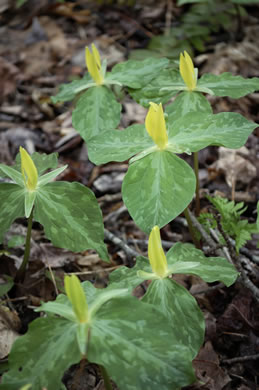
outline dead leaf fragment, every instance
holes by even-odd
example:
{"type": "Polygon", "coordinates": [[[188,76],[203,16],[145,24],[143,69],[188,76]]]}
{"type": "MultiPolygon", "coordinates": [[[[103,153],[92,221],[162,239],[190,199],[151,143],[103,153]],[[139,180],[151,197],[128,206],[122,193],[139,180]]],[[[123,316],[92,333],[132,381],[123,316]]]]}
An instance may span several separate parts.
{"type": "Polygon", "coordinates": [[[250,152],[246,147],[242,147],[239,149],[234,150],[221,147],[219,149],[219,159],[209,167],[209,171],[211,179],[219,174],[224,174],[227,184],[231,188],[235,185],[236,181],[246,184],[250,183],[252,179],[256,177],[256,167],[248,160],[246,156],[249,156],[250,152]]]}
{"type": "Polygon", "coordinates": [[[9,353],[15,340],[20,336],[17,332],[20,326],[20,322],[19,318],[15,312],[11,312],[7,307],[1,306],[0,309],[0,359],[2,359],[6,357],[9,353]]]}
{"type": "Polygon", "coordinates": [[[200,351],[197,357],[194,361],[194,365],[196,370],[197,379],[201,381],[208,386],[204,387],[213,390],[222,390],[231,380],[229,376],[223,371],[219,365],[219,361],[218,356],[214,350],[212,344],[209,340],[200,351]]]}

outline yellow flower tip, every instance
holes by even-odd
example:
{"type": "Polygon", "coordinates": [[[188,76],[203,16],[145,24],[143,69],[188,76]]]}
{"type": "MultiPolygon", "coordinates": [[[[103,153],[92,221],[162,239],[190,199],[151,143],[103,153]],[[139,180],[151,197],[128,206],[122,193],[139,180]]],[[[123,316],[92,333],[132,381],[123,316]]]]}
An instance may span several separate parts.
{"type": "Polygon", "coordinates": [[[100,55],[97,49],[93,43],[92,46],[92,54],[87,46],[85,49],[85,57],[86,65],[91,76],[97,85],[99,85],[103,84],[104,80],[102,72],[101,65],[100,55]]]}
{"type": "Polygon", "coordinates": [[[149,237],[148,248],[148,255],[150,263],[153,273],[154,273],[161,278],[163,278],[167,276],[167,270],[168,270],[166,257],[162,247],[160,235],[160,231],[158,226],[154,226],[151,232],[149,237]]]}
{"type": "Polygon", "coordinates": [[[166,125],[163,110],[161,102],[159,105],[153,102],[150,102],[150,107],[146,117],[145,122],[146,129],[148,133],[160,149],[165,149],[168,143],[168,137],[166,129],[166,125]]]}
{"type": "Polygon", "coordinates": [[[65,276],[64,283],[65,291],[72,305],[73,309],[73,310],[76,316],[81,323],[87,322],[88,318],[88,307],[86,297],[84,291],[78,278],[75,274],[71,276],[65,276]]]}
{"type": "Polygon", "coordinates": [[[20,146],[19,150],[21,157],[21,170],[24,180],[25,185],[29,191],[33,191],[36,189],[38,181],[38,174],[37,169],[31,157],[25,149],[20,146]]]}
{"type": "Polygon", "coordinates": [[[186,51],[184,51],[184,55],[182,52],[180,55],[180,73],[187,87],[190,91],[194,90],[196,88],[197,80],[197,76],[194,67],[192,59],[186,51]]]}

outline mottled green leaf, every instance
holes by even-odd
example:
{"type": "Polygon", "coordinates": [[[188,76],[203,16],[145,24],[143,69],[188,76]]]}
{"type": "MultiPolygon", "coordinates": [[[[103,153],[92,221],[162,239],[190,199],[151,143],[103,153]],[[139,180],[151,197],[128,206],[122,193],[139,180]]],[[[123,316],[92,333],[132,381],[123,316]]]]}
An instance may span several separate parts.
{"type": "MultiPolygon", "coordinates": [[[[54,169],[57,167],[58,163],[58,153],[53,153],[49,154],[34,152],[31,156],[32,159],[37,169],[39,175],[41,175],[49,169],[54,169]]],[[[21,160],[20,153],[18,153],[16,157],[16,161],[14,166],[12,167],[20,172],[21,172],[21,160]]]]}
{"type": "Polygon", "coordinates": [[[36,191],[30,192],[32,191],[26,191],[25,189],[25,214],[26,218],[29,218],[30,215],[36,198],[36,191]]]}
{"type": "Polygon", "coordinates": [[[120,267],[114,271],[110,273],[109,278],[110,281],[109,286],[113,286],[113,288],[127,288],[131,291],[143,282],[143,278],[138,275],[138,271],[152,272],[152,270],[148,258],[141,256],[136,257],[136,263],[134,267],[130,268],[123,266],[120,267]]]}
{"type": "Polygon", "coordinates": [[[74,98],[77,94],[94,85],[94,82],[88,72],[82,79],[72,81],[71,83],[63,84],[59,87],[59,91],[57,95],[56,96],[52,96],[51,99],[54,104],[58,102],[63,102],[73,100],[74,98]]]}
{"type": "Polygon", "coordinates": [[[66,165],[52,171],[45,174],[39,177],[38,181],[38,185],[40,186],[44,186],[45,185],[53,180],[67,168],[67,165],[66,165]]]}
{"type": "Polygon", "coordinates": [[[190,113],[181,118],[177,121],[171,121],[171,117],[168,118],[168,127],[170,150],[175,153],[190,152],[195,152],[200,150],[209,145],[221,145],[233,149],[237,149],[244,145],[248,137],[257,126],[257,124],[249,120],[237,113],[225,113],[214,114],[198,113],[190,113]]]}
{"type": "MultiPolygon", "coordinates": [[[[185,288],[177,284],[175,281],[165,278],[166,279],[153,280],[149,286],[146,293],[142,299],[142,302],[146,302],[154,305],[157,309],[161,310],[173,328],[177,340],[181,341],[182,344],[188,347],[192,354],[192,359],[197,354],[203,341],[205,325],[203,316],[196,301],[185,288]]],[[[137,286],[141,284],[144,280],[141,276],[138,271],[143,271],[149,273],[153,273],[148,259],[144,257],[137,257],[136,264],[133,268],[128,268],[123,266],[112,272],[109,277],[111,286],[118,288],[128,288],[130,292],[137,286]]]]}
{"type": "Polygon", "coordinates": [[[211,106],[206,98],[202,93],[198,92],[183,91],[175,98],[174,102],[166,106],[165,111],[169,115],[168,122],[173,123],[173,121],[177,120],[190,112],[196,112],[202,113],[200,112],[212,114],[212,110],[211,106]]]}
{"type": "Polygon", "coordinates": [[[3,242],[4,233],[8,230],[14,220],[20,217],[24,217],[25,215],[24,203],[25,195],[25,189],[20,187],[16,184],[8,183],[1,183],[0,186],[1,211],[0,216],[0,243],[3,242]]]}
{"type": "Polygon", "coordinates": [[[194,379],[190,363],[191,356],[189,350],[180,344],[174,334],[172,327],[167,322],[163,315],[152,306],[141,302],[132,297],[126,297],[121,299],[117,298],[109,301],[97,312],[91,330],[91,337],[88,352],[89,361],[103,365],[111,377],[121,389],[128,390],[158,389],[165,390],[190,384],[194,379]]]}
{"type": "Polygon", "coordinates": [[[8,177],[14,181],[15,183],[21,187],[24,187],[24,180],[22,175],[21,172],[17,172],[17,170],[13,167],[2,164],[0,164],[0,177],[8,177]]]}
{"type": "Polygon", "coordinates": [[[74,128],[78,131],[86,143],[93,137],[98,135],[102,132],[107,130],[114,129],[117,127],[120,121],[120,117],[121,105],[116,100],[113,93],[105,86],[97,86],[89,89],[81,95],[78,101],[75,109],[72,115],[72,121],[74,128]]]}
{"type": "Polygon", "coordinates": [[[150,303],[159,309],[165,316],[173,328],[176,339],[188,348],[191,352],[193,359],[197,354],[204,340],[205,324],[204,317],[196,301],[192,296],[185,288],[174,281],[167,278],[163,279],[153,280],[149,286],[147,291],[142,300],[144,302],[150,303]]]}
{"type": "Polygon", "coordinates": [[[101,210],[93,193],[87,188],[79,183],[57,182],[52,182],[38,189],[35,204],[34,215],[34,219],[44,226],[46,237],[52,241],[53,245],[63,248],[69,249],[76,252],[83,251],[87,249],[95,249],[103,260],[108,260],[107,249],[103,242],[104,238],[104,234],[101,210]]]}
{"type": "Polygon", "coordinates": [[[168,251],[166,255],[169,267],[179,262],[196,262],[200,264],[194,268],[193,267],[182,269],[179,273],[189,274],[193,274],[201,277],[204,281],[209,282],[221,281],[223,283],[227,286],[229,286],[234,283],[238,275],[238,273],[233,265],[228,262],[225,258],[217,257],[205,257],[202,251],[195,248],[192,244],[187,244],[177,243],[168,251]]]}
{"type": "Polygon", "coordinates": [[[244,78],[240,76],[235,76],[230,73],[226,72],[219,75],[205,74],[198,80],[197,87],[204,87],[208,88],[213,91],[216,96],[228,96],[232,98],[237,99],[248,94],[253,92],[259,90],[259,78],[256,77],[252,78],[244,78]]]}
{"type": "Polygon", "coordinates": [[[151,80],[157,77],[164,68],[168,65],[169,61],[167,58],[160,58],[162,59],[154,58],[148,58],[142,61],[129,60],[123,63],[120,63],[114,66],[111,73],[107,75],[107,80],[114,80],[119,82],[123,85],[136,89],[141,88],[148,84],[151,80]]]}
{"type": "Polygon", "coordinates": [[[152,139],[148,134],[146,130],[144,125],[133,125],[122,131],[120,130],[111,130],[103,133],[98,136],[91,139],[88,144],[88,152],[90,160],[97,165],[106,163],[112,161],[123,161],[128,159],[138,153],[155,145],[152,139]]]}
{"type": "Polygon", "coordinates": [[[191,202],[195,189],[196,182],[194,173],[190,166],[183,160],[168,151],[162,151],[158,150],[136,161],[130,165],[127,173],[124,179],[122,187],[123,200],[136,224],[146,233],[150,233],[153,226],[157,225],[161,228],[181,213],[188,205],[191,202]]]}
{"type": "Polygon", "coordinates": [[[16,340],[9,356],[9,364],[10,370],[3,376],[0,389],[5,390],[17,390],[22,386],[28,384],[32,384],[32,390],[41,390],[45,388],[49,390],[55,390],[60,389],[62,377],[66,369],[80,361],[81,355],[78,347],[75,341],[76,335],[77,324],[61,318],[50,317],[46,318],[40,318],[32,322],[29,326],[29,331],[24,335],[16,340]]]}
{"type": "Polygon", "coordinates": [[[150,102],[160,103],[165,103],[169,101],[171,97],[177,94],[181,88],[185,89],[185,85],[178,71],[176,71],[173,69],[164,69],[150,82],[143,88],[136,90],[129,90],[130,94],[134,100],[145,107],[149,107],[150,102]],[[162,90],[163,87],[167,87],[172,84],[176,87],[176,90],[169,91],[167,90],[162,90]]]}
{"type": "MultiPolygon", "coordinates": [[[[82,324],[51,316],[35,320],[30,326],[28,333],[16,342],[10,356],[10,371],[4,375],[0,389],[15,390],[21,386],[29,383],[33,384],[33,390],[41,390],[46,387],[50,390],[59,389],[62,373],[71,365],[80,361],[80,354],[77,341],[87,342],[87,361],[103,365],[111,377],[121,389],[129,390],[156,389],[166,390],[189,384],[195,380],[191,364],[191,355],[189,350],[178,342],[171,325],[167,323],[166,318],[153,306],[142,302],[129,295],[125,297],[119,297],[104,301],[87,324],[82,324]],[[89,328],[88,337],[77,337],[80,325],[87,325],[85,329],[89,328]]],[[[113,294],[118,295],[118,291],[105,289],[97,290],[88,282],[83,284],[86,292],[87,300],[94,307],[101,297],[113,294]],[[88,299],[90,295],[93,299],[88,299]]],[[[56,302],[49,302],[40,308],[43,309],[56,303],[63,304],[64,308],[63,312],[70,308],[70,303],[63,294],[56,302]]]]}

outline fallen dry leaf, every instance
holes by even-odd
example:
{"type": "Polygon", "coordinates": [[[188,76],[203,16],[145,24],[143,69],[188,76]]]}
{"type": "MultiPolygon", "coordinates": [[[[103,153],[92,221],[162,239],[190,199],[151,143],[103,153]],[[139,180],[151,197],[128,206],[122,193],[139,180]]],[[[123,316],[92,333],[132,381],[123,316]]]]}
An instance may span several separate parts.
{"type": "Polygon", "coordinates": [[[246,147],[242,147],[236,150],[228,149],[220,146],[219,151],[219,159],[209,167],[209,174],[211,180],[220,174],[224,174],[227,183],[230,188],[235,187],[236,181],[246,184],[250,183],[252,179],[257,176],[256,167],[245,157],[250,155],[250,151],[246,147]]]}
{"type": "Polygon", "coordinates": [[[15,340],[20,336],[17,332],[20,326],[20,322],[19,318],[15,312],[10,311],[7,307],[3,306],[0,306],[0,359],[2,359],[6,357],[9,353],[15,340]]]}
{"type": "Polygon", "coordinates": [[[194,361],[194,366],[196,370],[197,379],[201,381],[206,385],[203,389],[216,390],[222,390],[231,380],[229,376],[223,371],[219,365],[219,361],[218,356],[214,350],[212,344],[209,340],[200,351],[197,357],[194,361]]]}

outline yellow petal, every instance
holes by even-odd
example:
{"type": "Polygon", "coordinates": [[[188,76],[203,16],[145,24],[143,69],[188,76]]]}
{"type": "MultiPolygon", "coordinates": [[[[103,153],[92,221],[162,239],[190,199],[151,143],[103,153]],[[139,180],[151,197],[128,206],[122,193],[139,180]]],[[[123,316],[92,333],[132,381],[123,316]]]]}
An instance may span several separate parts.
{"type": "Polygon", "coordinates": [[[94,44],[92,44],[92,52],[96,63],[99,69],[101,69],[101,65],[100,56],[99,52],[94,44]]]}
{"type": "Polygon", "coordinates": [[[196,74],[192,60],[188,53],[184,50],[184,54],[180,53],[180,74],[189,90],[194,90],[196,86],[197,82],[196,74]]]}
{"type": "Polygon", "coordinates": [[[165,149],[165,146],[166,148],[168,142],[168,138],[164,116],[162,105],[161,103],[158,105],[152,102],[150,102],[150,107],[146,117],[145,122],[146,129],[148,133],[160,149],[165,149]]]}
{"type": "Polygon", "coordinates": [[[86,322],[87,322],[88,318],[88,307],[86,297],[84,291],[78,278],[75,274],[71,276],[65,276],[64,283],[65,291],[68,297],[68,298],[72,304],[74,312],[76,316],[81,323],[86,322]]]}
{"type": "Polygon", "coordinates": [[[90,74],[93,79],[97,85],[99,85],[103,84],[104,79],[103,78],[101,66],[100,56],[99,53],[94,44],[92,44],[92,54],[87,46],[85,49],[85,58],[87,67],[90,74]]]}
{"type": "Polygon", "coordinates": [[[38,180],[38,174],[37,169],[33,161],[28,153],[24,148],[20,147],[19,149],[21,157],[21,170],[24,180],[24,182],[26,186],[29,191],[33,191],[36,189],[38,180]]]}
{"type": "Polygon", "coordinates": [[[167,275],[167,268],[168,270],[166,257],[161,244],[160,231],[158,226],[154,226],[151,232],[149,237],[148,248],[148,255],[151,266],[153,272],[161,278],[166,277],[167,275]]]}

